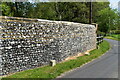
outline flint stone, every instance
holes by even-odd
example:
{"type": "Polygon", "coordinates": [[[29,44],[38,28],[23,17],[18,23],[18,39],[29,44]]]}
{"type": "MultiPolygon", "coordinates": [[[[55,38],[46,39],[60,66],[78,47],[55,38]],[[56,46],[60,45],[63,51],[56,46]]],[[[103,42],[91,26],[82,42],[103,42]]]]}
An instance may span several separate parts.
{"type": "Polygon", "coordinates": [[[9,21],[9,18],[7,18],[8,20],[7,22],[3,20],[4,21],[0,22],[0,26],[2,26],[2,28],[6,28],[7,29],[3,31],[4,37],[1,37],[5,39],[0,39],[0,43],[1,47],[0,48],[2,59],[2,63],[3,65],[2,70],[2,74],[0,74],[1,75],[7,75],[7,74],[19,71],[30,69],[44,65],[48,65],[51,60],[55,60],[56,62],[60,62],[66,59],[67,57],[75,55],[78,53],[84,52],[88,50],[93,49],[96,47],[96,29],[94,25],[84,24],[71,22],[59,21],[39,20],[30,22],[28,22],[32,20],[28,20],[26,23],[23,18],[23,22],[18,20],[19,21],[9,21]],[[7,32],[7,36],[6,34],[7,32]]]}

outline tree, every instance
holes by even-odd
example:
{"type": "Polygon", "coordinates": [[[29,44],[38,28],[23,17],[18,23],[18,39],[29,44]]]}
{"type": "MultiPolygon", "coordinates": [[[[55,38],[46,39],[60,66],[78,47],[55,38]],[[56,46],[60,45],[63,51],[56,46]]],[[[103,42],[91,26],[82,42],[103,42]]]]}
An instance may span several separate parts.
{"type": "MultiPolygon", "coordinates": [[[[95,24],[98,20],[99,15],[100,17],[99,13],[100,11],[106,8],[107,8],[111,9],[110,8],[109,6],[110,2],[93,2],[92,5],[92,9],[93,7],[92,12],[93,16],[92,19],[93,17],[93,21],[95,24]]],[[[88,6],[89,8],[89,5],[88,6]]]]}
{"type": "MultiPolygon", "coordinates": [[[[5,2],[1,5],[2,7],[2,15],[5,16],[23,17],[32,18],[36,18],[47,19],[54,20],[69,21],[83,23],[89,23],[89,6],[90,8],[89,2],[48,2],[39,2],[35,3],[31,2],[13,2],[9,3],[5,2]]],[[[92,19],[94,23],[98,23],[99,24],[99,28],[98,29],[103,32],[110,32],[108,31],[113,30],[119,28],[119,22],[120,18],[117,14],[117,12],[116,10],[112,10],[109,6],[109,2],[93,2],[92,5],[93,19],[92,19]]]]}
{"type": "Polygon", "coordinates": [[[3,16],[13,16],[14,14],[14,12],[12,12],[12,7],[13,9],[12,4],[12,3],[3,2],[0,4],[2,15],[3,16]]]}
{"type": "Polygon", "coordinates": [[[114,12],[116,11],[108,8],[105,8],[99,11],[99,15],[97,23],[99,24],[99,30],[106,33],[109,32],[111,31],[109,30],[112,30],[116,29],[117,19],[118,16],[116,12],[114,12]]]}

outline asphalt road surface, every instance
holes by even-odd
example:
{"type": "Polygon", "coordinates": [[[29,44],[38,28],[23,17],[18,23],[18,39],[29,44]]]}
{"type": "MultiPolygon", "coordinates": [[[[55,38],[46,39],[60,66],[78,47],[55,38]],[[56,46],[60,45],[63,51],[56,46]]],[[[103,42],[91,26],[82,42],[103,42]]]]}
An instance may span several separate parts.
{"type": "Polygon", "coordinates": [[[119,41],[112,40],[108,39],[104,39],[107,40],[111,45],[111,49],[107,52],[106,53],[106,54],[95,60],[79,68],[73,70],[62,75],[60,78],[118,78],[118,53],[120,50],[118,50],[118,48],[120,45],[118,43],[119,41]]]}

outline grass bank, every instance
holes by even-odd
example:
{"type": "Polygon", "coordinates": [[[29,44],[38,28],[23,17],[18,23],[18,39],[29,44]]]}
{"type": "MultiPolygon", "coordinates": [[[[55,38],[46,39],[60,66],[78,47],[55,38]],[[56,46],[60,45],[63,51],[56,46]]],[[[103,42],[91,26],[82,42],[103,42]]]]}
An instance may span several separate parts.
{"type": "Polygon", "coordinates": [[[110,35],[105,37],[105,38],[115,40],[120,41],[120,34],[114,34],[110,35]]]}
{"type": "MultiPolygon", "coordinates": [[[[103,41],[99,46],[99,49],[92,50],[90,53],[92,55],[87,55],[79,57],[76,59],[68,61],[61,63],[59,63],[55,66],[54,67],[48,66],[43,67],[29,70],[24,71],[15,73],[15,74],[8,76],[2,79],[3,80],[37,80],[34,78],[45,78],[41,80],[49,80],[51,78],[55,78],[65,72],[75,68],[78,67],[79,67],[84,64],[100,56],[105,53],[105,52],[109,50],[110,46],[108,42],[107,41],[103,41]],[[23,79],[24,78],[26,79],[23,79]]],[[[42,79],[37,79],[40,80],[42,79]]]]}

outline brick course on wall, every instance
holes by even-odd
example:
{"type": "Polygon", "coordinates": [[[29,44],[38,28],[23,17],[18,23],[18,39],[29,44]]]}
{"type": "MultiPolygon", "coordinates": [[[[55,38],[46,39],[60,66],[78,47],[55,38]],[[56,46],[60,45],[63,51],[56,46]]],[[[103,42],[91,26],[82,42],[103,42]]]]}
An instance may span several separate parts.
{"type": "Polygon", "coordinates": [[[77,23],[72,22],[60,21],[54,21],[38,19],[19,18],[13,17],[5,17],[1,16],[0,19],[1,19],[0,26],[0,70],[1,75],[7,75],[7,74],[25,70],[49,64],[50,60],[55,60],[58,62],[60,62],[64,60],[68,57],[71,56],[76,55],[79,53],[86,52],[84,51],[90,50],[96,48],[96,29],[94,25],[77,23]]]}

